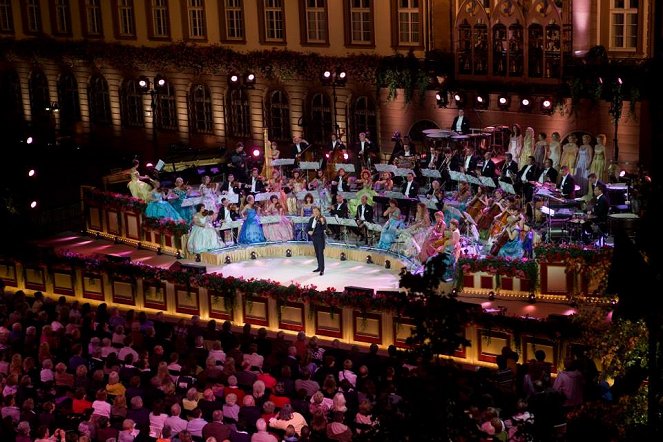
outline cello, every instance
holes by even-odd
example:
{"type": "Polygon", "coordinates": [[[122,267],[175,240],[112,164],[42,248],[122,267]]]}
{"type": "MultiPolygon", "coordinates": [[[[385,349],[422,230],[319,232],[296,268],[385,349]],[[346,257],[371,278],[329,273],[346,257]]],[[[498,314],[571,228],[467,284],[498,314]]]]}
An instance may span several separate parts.
{"type": "Polygon", "coordinates": [[[503,228],[502,232],[492,246],[489,253],[490,256],[497,256],[500,250],[509,240],[509,234],[506,228],[507,227],[503,228]]]}

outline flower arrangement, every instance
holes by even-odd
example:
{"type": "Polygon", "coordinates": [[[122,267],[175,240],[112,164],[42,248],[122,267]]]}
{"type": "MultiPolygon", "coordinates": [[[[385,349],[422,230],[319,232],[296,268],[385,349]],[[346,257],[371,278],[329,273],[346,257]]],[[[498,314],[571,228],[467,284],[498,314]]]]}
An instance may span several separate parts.
{"type": "Polygon", "coordinates": [[[112,192],[107,192],[96,189],[85,189],[83,196],[85,203],[94,204],[100,206],[114,208],[120,210],[143,212],[147,206],[147,203],[141,199],[130,196],[112,192]]]}
{"type": "Polygon", "coordinates": [[[152,230],[161,234],[177,236],[181,236],[188,233],[189,229],[189,225],[183,220],[177,220],[162,218],[148,218],[143,221],[143,228],[147,230],[152,230]]]}
{"type": "Polygon", "coordinates": [[[518,259],[514,259],[503,257],[490,257],[481,259],[472,256],[459,258],[457,265],[457,271],[456,280],[458,285],[462,284],[463,275],[469,273],[483,272],[498,276],[516,278],[526,279],[530,281],[532,287],[536,287],[538,280],[538,265],[534,260],[526,258],[518,259]]]}

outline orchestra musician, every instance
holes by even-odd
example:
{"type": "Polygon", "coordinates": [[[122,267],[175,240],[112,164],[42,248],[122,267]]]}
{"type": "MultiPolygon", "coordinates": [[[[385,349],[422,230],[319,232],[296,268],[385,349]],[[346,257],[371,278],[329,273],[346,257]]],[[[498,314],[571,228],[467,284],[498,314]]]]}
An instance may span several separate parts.
{"type": "Polygon", "coordinates": [[[364,168],[370,168],[373,161],[372,159],[373,151],[373,146],[372,142],[368,139],[365,132],[359,132],[359,141],[355,143],[354,149],[356,160],[356,167],[358,171],[364,168]]]}
{"type": "Polygon", "coordinates": [[[568,199],[573,199],[575,195],[575,182],[572,175],[570,174],[568,166],[565,165],[561,167],[561,176],[558,183],[557,187],[561,192],[564,197],[568,199]]]}
{"type": "Polygon", "coordinates": [[[556,169],[553,167],[553,163],[551,159],[545,159],[543,163],[543,168],[537,180],[539,183],[543,184],[548,182],[555,183],[557,182],[558,173],[556,169]]]}
{"type": "Polygon", "coordinates": [[[427,198],[435,201],[438,203],[443,203],[444,199],[444,192],[441,185],[440,181],[437,179],[432,180],[430,189],[427,191],[426,196],[427,198]]]}
{"type": "Polygon", "coordinates": [[[523,193],[526,203],[532,200],[534,185],[530,183],[535,181],[538,173],[535,163],[535,157],[531,155],[527,159],[527,164],[523,166],[521,170],[518,173],[518,178],[519,186],[523,193]]]}
{"type": "Polygon", "coordinates": [[[381,174],[379,181],[378,179],[374,184],[375,191],[383,190],[381,191],[392,191],[394,186],[394,182],[393,181],[391,172],[386,171],[381,174]]]}
{"type": "Polygon", "coordinates": [[[595,187],[602,185],[606,185],[599,181],[597,175],[593,172],[588,175],[588,181],[587,190],[586,194],[581,197],[584,202],[587,209],[595,199],[596,196],[595,191],[595,187]]]}
{"type": "Polygon", "coordinates": [[[442,159],[439,150],[436,146],[434,146],[434,145],[430,147],[430,151],[429,158],[427,162],[426,167],[429,169],[435,169],[437,170],[440,166],[442,162],[442,159]]]}
{"type": "MultiPolygon", "coordinates": [[[[336,202],[331,206],[330,210],[330,214],[339,218],[349,218],[349,211],[348,207],[347,202],[345,202],[344,196],[339,193],[335,198],[336,202]]],[[[335,226],[330,226],[330,228],[334,234],[335,239],[340,239],[340,226],[334,225],[335,226]]]]}
{"type": "Polygon", "coordinates": [[[317,268],[313,272],[318,272],[321,276],[324,274],[325,266],[324,256],[325,242],[325,235],[326,219],[321,213],[319,207],[313,207],[313,214],[309,220],[306,229],[309,236],[313,243],[317,262],[317,268]]]}
{"type": "Polygon", "coordinates": [[[466,134],[470,132],[470,125],[469,120],[465,117],[463,108],[458,110],[458,115],[455,117],[451,126],[451,130],[456,132],[460,134],[466,134]]]}
{"type": "Polygon", "coordinates": [[[348,181],[349,177],[346,173],[344,168],[340,168],[336,177],[331,183],[331,193],[333,199],[340,192],[344,192],[349,191],[350,186],[348,181]]]}
{"type": "Polygon", "coordinates": [[[227,180],[220,185],[219,190],[222,194],[229,194],[231,193],[236,194],[240,194],[240,188],[241,184],[235,181],[234,174],[230,173],[227,176],[227,180]]]}
{"type": "Polygon", "coordinates": [[[513,155],[510,153],[506,153],[506,158],[505,162],[502,167],[500,178],[500,180],[509,183],[514,184],[518,171],[518,166],[517,162],[513,159],[513,155]]]}
{"type": "Polygon", "coordinates": [[[297,162],[304,158],[304,153],[307,152],[306,159],[310,157],[311,153],[309,152],[310,144],[299,135],[295,135],[293,138],[293,143],[291,147],[290,158],[295,158],[297,162]]]}
{"type": "Polygon", "coordinates": [[[247,193],[253,195],[265,192],[265,185],[263,181],[263,178],[259,176],[259,172],[258,168],[253,168],[251,172],[251,176],[247,184],[243,185],[247,193]]]}
{"type": "Polygon", "coordinates": [[[515,259],[521,259],[524,255],[524,251],[520,231],[519,222],[520,218],[512,215],[507,220],[507,224],[502,235],[505,236],[506,242],[501,246],[497,255],[499,257],[505,257],[515,259]]]}
{"type": "Polygon", "coordinates": [[[367,245],[368,243],[368,232],[367,227],[365,223],[374,223],[374,213],[373,206],[368,204],[368,196],[364,194],[361,198],[361,204],[357,208],[355,218],[358,224],[358,229],[359,241],[364,240],[367,245]]]}
{"type": "Polygon", "coordinates": [[[484,159],[482,167],[480,168],[480,172],[481,176],[492,178],[495,179],[495,168],[496,170],[495,164],[492,160],[492,151],[487,151],[484,155],[484,159]]]}
{"type": "Polygon", "coordinates": [[[244,144],[241,142],[237,142],[235,150],[231,156],[230,162],[228,166],[233,173],[235,177],[238,181],[243,182],[245,181],[248,173],[247,164],[247,156],[244,150],[244,144]]]}
{"type": "Polygon", "coordinates": [[[322,162],[320,167],[322,170],[326,170],[329,175],[334,173],[335,164],[338,162],[343,162],[343,153],[346,152],[346,147],[335,132],[330,135],[330,141],[326,146],[322,156],[322,162]]]}
{"type": "Polygon", "coordinates": [[[474,147],[468,145],[464,149],[465,154],[463,159],[463,163],[461,167],[461,172],[466,174],[475,175],[477,167],[478,159],[476,155],[475,156],[475,151],[474,147]]]}
{"type": "Polygon", "coordinates": [[[417,198],[419,187],[417,183],[415,182],[414,177],[415,179],[414,173],[411,172],[407,174],[407,181],[403,184],[401,188],[401,192],[405,195],[406,198],[417,198]]]}
{"type": "MultiPolygon", "coordinates": [[[[240,214],[235,210],[232,209],[230,202],[226,197],[222,197],[217,219],[224,223],[229,223],[238,219],[240,214]]],[[[224,243],[227,245],[232,245],[238,236],[239,228],[233,228],[223,231],[224,239],[224,243]]]]}
{"type": "Polygon", "coordinates": [[[591,236],[592,232],[603,234],[607,232],[607,223],[610,204],[606,194],[607,189],[604,183],[595,185],[594,189],[595,201],[591,211],[589,211],[590,219],[583,224],[583,234],[586,242],[591,242],[591,236]]]}

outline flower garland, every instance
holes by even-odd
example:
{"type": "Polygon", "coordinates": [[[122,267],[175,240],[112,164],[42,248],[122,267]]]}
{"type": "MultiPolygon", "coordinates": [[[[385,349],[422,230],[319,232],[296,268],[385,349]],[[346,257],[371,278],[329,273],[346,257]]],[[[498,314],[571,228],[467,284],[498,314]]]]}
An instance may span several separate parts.
{"type": "Polygon", "coordinates": [[[130,196],[112,192],[107,192],[96,189],[85,189],[83,193],[84,202],[103,207],[109,207],[121,210],[142,212],[146,209],[147,204],[144,200],[130,196]]]}
{"type": "Polygon", "coordinates": [[[457,265],[457,274],[456,279],[457,285],[462,285],[463,274],[482,272],[503,277],[519,278],[529,280],[533,288],[537,287],[538,279],[538,265],[534,260],[525,258],[519,259],[514,259],[503,257],[489,257],[481,259],[475,256],[459,258],[457,265]]]}
{"type": "Polygon", "coordinates": [[[164,235],[181,236],[188,233],[189,229],[189,225],[183,220],[177,220],[162,218],[152,218],[146,217],[143,223],[143,228],[147,230],[152,230],[164,235]]]}

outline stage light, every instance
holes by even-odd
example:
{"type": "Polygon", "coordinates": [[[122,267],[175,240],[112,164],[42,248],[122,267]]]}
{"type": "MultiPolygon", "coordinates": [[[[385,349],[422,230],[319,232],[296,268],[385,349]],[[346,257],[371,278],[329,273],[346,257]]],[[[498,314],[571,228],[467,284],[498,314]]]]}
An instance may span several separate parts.
{"type": "Polygon", "coordinates": [[[610,307],[614,309],[618,304],[618,299],[616,298],[612,298],[610,301],[610,307]]]}
{"type": "Polygon", "coordinates": [[[248,84],[254,84],[256,80],[256,78],[255,74],[251,73],[248,73],[245,78],[245,83],[248,84]]]}
{"type": "Polygon", "coordinates": [[[252,260],[256,260],[257,259],[257,255],[255,251],[252,251],[250,255],[250,259],[252,260]]]}
{"type": "Polygon", "coordinates": [[[520,101],[520,111],[523,112],[530,112],[532,107],[532,99],[529,97],[522,97],[520,101]]]}
{"type": "Polygon", "coordinates": [[[367,255],[366,259],[366,263],[369,264],[373,264],[373,261],[371,255],[367,255]]]}
{"type": "Polygon", "coordinates": [[[385,260],[385,269],[389,269],[391,268],[391,264],[390,260],[385,260]]]}
{"type": "Polygon", "coordinates": [[[165,79],[161,78],[160,77],[157,81],[157,86],[162,87],[164,87],[166,83],[165,79]]]}
{"type": "Polygon", "coordinates": [[[161,255],[163,254],[162,249],[161,247],[158,247],[156,253],[158,254],[156,255],[161,255]]]}
{"type": "Polygon", "coordinates": [[[479,93],[476,95],[475,102],[475,108],[482,109],[487,109],[489,105],[489,95],[484,93],[479,93]]]}
{"type": "Polygon", "coordinates": [[[347,257],[345,253],[343,251],[340,255],[340,261],[346,261],[347,259],[347,257]]]}
{"type": "Polygon", "coordinates": [[[347,75],[345,71],[341,71],[338,75],[339,79],[343,80],[347,78],[346,77],[347,75]]]}
{"type": "Polygon", "coordinates": [[[549,113],[552,111],[553,107],[553,102],[552,98],[548,97],[544,97],[541,102],[541,111],[545,113],[549,113]]]}
{"type": "Polygon", "coordinates": [[[201,262],[201,254],[196,254],[195,257],[195,262],[201,262]]]}
{"type": "Polygon", "coordinates": [[[36,171],[34,169],[30,169],[28,172],[28,177],[34,177],[36,175],[36,171]]]}
{"type": "Polygon", "coordinates": [[[26,143],[28,144],[32,144],[34,140],[35,139],[31,136],[29,136],[28,138],[27,136],[26,143]]]}
{"type": "Polygon", "coordinates": [[[622,77],[618,77],[617,79],[617,83],[621,86],[623,83],[622,79],[620,78],[622,77]]]}
{"type": "Polygon", "coordinates": [[[498,106],[500,110],[505,111],[509,109],[511,100],[509,96],[505,94],[500,94],[498,97],[498,106]]]}
{"type": "Polygon", "coordinates": [[[627,173],[626,170],[622,169],[619,173],[619,177],[621,178],[625,177],[627,173]]]}
{"type": "Polygon", "coordinates": [[[454,298],[458,297],[458,290],[457,288],[453,288],[450,293],[450,295],[453,299],[454,298]]]}
{"type": "Polygon", "coordinates": [[[231,264],[231,259],[229,255],[227,255],[224,260],[224,263],[227,264],[231,264]]]}
{"type": "Polygon", "coordinates": [[[59,111],[59,104],[57,102],[53,102],[51,105],[51,107],[54,113],[58,113],[59,111]]]}
{"type": "Polygon", "coordinates": [[[149,162],[147,163],[146,164],[146,168],[152,168],[154,167],[153,163],[149,162]]]}
{"type": "Polygon", "coordinates": [[[176,256],[175,256],[177,260],[182,259],[182,255],[180,250],[177,250],[177,252],[176,256]]]}
{"type": "Polygon", "coordinates": [[[343,156],[344,160],[348,160],[349,156],[349,155],[348,153],[344,153],[343,156]]]}
{"type": "Polygon", "coordinates": [[[30,204],[30,208],[33,209],[35,209],[36,208],[38,204],[36,200],[33,200],[30,204]]]}
{"type": "Polygon", "coordinates": [[[238,75],[234,74],[232,74],[229,78],[230,82],[234,84],[234,83],[238,83],[239,79],[238,75]]]}
{"type": "Polygon", "coordinates": [[[326,153],[325,156],[328,160],[330,157],[330,153],[326,153]]]}
{"type": "Polygon", "coordinates": [[[325,79],[327,80],[331,78],[331,72],[329,70],[325,70],[322,75],[323,79],[325,79]]]}
{"type": "Polygon", "coordinates": [[[534,304],[536,301],[536,297],[535,293],[531,292],[528,297],[528,301],[530,304],[534,304]]]}
{"type": "Polygon", "coordinates": [[[407,271],[406,267],[401,267],[399,274],[400,277],[401,275],[401,277],[406,275],[407,271]]]}
{"type": "Polygon", "coordinates": [[[256,149],[252,150],[254,151],[252,152],[254,157],[259,157],[260,155],[260,150],[256,148],[256,149]]]}
{"type": "Polygon", "coordinates": [[[435,97],[437,101],[437,104],[439,108],[446,108],[448,104],[448,97],[447,92],[443,90],[440,90],[436,93],[435,97]]]}
{"type": "Polygon", "coordinates": [[[290,258],[291,256],[292,258],[292,253],[291,249],[287,249],[286,252],[286,257],[290,258]]]}
{"type": "Polygon", "coordinates": [[[495,299],[495,293],[494,291],[490,291],[488,295],[489,302],[490,301],[494,301],[495,299]]]}
{"type": "Polygon", "coordinates": [[[455,103],[458,108],[463,108],[465,104],[465,98],[464,94],[460,92],[456,92],[453,96],[455,103]]]}

